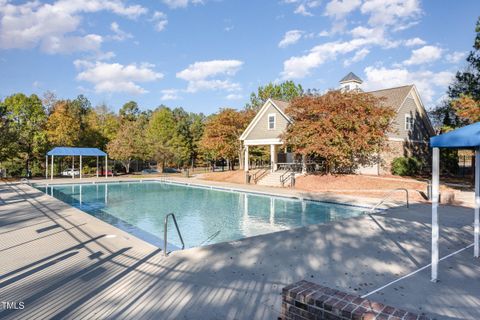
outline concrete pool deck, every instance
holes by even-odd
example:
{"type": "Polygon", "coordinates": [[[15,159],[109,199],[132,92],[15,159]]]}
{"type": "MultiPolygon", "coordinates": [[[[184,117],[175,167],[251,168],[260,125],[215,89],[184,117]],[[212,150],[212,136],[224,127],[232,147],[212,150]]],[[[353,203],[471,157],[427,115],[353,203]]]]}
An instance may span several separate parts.
{"type": "MultiPolygon", "coordinates": [[[[23,310],[0,310],[0,318],[78,318],[213,319],[274,319],[280,314],[281,290],[284,286],[303,279],[363,296],[430,263],[430,205],[415,204],[408,210],[404,207],[390,209],[387,215],[375,214],[320,225],[316,225],[249,238],[243,240],[174,252],[167,259],[159,249],[95,218],[63,203],[25,184],[13,183],[1,183],[0,191],[0,301],[23,302],[23,310]]],[[[473,249],[469,248],[439,263],[439,283],[430,283],[429,267],[368,296],[373,300],[439,319],[480,319],[480,262],[473,258],[473,249]]],[[[469,208],[442,206],[440,210],[440,258],[468,246],[473,242],[473,210],[469,208]]]]}

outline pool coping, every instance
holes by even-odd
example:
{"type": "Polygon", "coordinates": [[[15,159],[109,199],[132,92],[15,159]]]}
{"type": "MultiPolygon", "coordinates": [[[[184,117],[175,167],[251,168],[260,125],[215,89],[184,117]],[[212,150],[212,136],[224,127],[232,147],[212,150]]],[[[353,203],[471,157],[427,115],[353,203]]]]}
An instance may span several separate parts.
{"type": "MultiPolygon", "coordinates": [[[[137,239],[150,245],[163,250],[163,237],[157,236],[147,231],[141,229],[123,220],[119,219],[124,223],[129,226],[140,231],[138,234],[120,228],[89,213],[71,205],[37,188],[37,187],[83,185],[113,184],[128,183],[137,183],[152,182],[170,184],[226,192],[237,192],[263,196],[267,196],[302,201],[340,205],[350,207],[361,208],[366,210],[355,216],[342,219],[360,219],[368,214],[375,213],[380,213],[389,209],[387,208],[379,208],[374,212],[369,212],[366,204],[362,205],[303,197],[292,195],[287,195],[270,192],[264,192],[239,188],[225,187],[179,181],[174,181],[167,179],[157,178],[149,179],[122,179],[111,181],[87,181],[79,183],[72,182],[62,183],[28,183],[29,186],[62,203],[94,218],[137,239]],[[141,237],[140,234],[148,234],[148,238],[152,237],[159,241],[152,242],[141,237]]],[[[335,220],[319,223],[309,224],[271,232],[241,238],[237,239],[208,244],[182,249],[174,244],[167,241],[167,247],[169,254],[186,251],[199,249],[222,244],[230,245],[234,245],[240,241],[281,232],[287,232],[304,228],[307,230],[312,227],[320,225],[328,225],[339,221],[335,220]]],[[[104,212],[104,213],[117,219],[116,217],[104,212]]]]}
{"type": "MultiPolygon", "coordinates": [[[[108,184],[129,183],[157,182],[190,186],[201,188],[221,191],[238,192],[257,195],[270,196],[281,198],[293,199],[301,201],[308,201],[335,204],[367,209],[374,207],[370,204],[365,202],[361,202],[357,204],[346,202],[336,201],[330,198],[321,199],[310,197],[306,197],[298,195],[291,195],[266,191],[260,191],[243,188],[228,186],[217,186],[206,183],[205,184],[180,181],[178,179],[166,178],[145,178],[137,179],[125,178],[127,179],[122,179],[107,181],[86,181],[78,183],[73,181],[62,183],[55,183],[41,182],[37,183],[33,182],[29,182],[29,185],[42,186],[56,186],[73,185],[108,184]]],[[[391,207],[377,209],[383,211],[391,207]]],[[[348,201],[347,197],[341,196],[347,201],[348,201]]],[[[318,196],[322,196],[319,192],[318,196]]],[[[360,196],[361,199],[366,198],[360,196]]]]}

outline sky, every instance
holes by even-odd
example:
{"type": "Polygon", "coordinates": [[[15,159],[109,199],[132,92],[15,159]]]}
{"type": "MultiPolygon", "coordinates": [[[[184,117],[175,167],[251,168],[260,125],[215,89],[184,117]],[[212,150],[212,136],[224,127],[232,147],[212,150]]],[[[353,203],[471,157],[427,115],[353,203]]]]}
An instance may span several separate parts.
{"type": "Polygon", "coordinates": [[[154,0],[148,1],[94,0],[20,1],[0,0],[0,98],[19,92],[42,95],[47,91],[53,91],[59,98],[72,99],[83,93],[95,105],[104,103],[117,111],[126,101],[135,100],[142,110],[153,109],[162,104],[172,107],[182,107],[187,111],[211,114],[223,107],[242,108],[260,85],[292,80],[307,89],[325,90],[338,87],[338,81],[351,70],[363,80],[363,89],[367,91],[415,83],[426,107],[431,108],[441,101],[456,71],[465,67],[465,59],[473,44],[475,23],[480,13],[480,1],[476,0],[255,0],[154,0]]]}

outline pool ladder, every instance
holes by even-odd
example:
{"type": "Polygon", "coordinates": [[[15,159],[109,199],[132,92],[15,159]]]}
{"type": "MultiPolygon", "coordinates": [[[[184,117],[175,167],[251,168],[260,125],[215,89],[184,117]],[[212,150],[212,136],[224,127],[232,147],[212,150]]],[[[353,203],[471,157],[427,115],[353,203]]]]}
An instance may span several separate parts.
{"type": "Polygon", "coordinates": [[[405,188],[397,188],[392,190],[385,195],[380,202],[379,202],[368,211],[367,213],[372,213],[382,204],[394,193],[398,191],[405,191],[406,195],[406,207],[409,208],[409,193],[407,189],[405,188]]]}
{"type": "Polygon", "coordinates": [[[171,216],[173,219],[177,232],[182,244],[182,251],[185,247],[185,245],[180,231],[178,226],[176,218],[174,214],[175,213],[170,213],[166,215],[164,221],[164,256],[166,256],[168,255],[167,246],[168,240],[167,242],[168,230],[167,228],[168,224],[168,218],[171,216]]]}

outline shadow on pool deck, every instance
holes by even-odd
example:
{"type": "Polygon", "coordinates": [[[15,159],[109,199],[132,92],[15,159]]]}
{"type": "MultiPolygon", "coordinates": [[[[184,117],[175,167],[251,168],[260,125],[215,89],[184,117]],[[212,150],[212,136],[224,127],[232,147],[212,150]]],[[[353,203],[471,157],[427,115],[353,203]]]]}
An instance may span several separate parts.
{"type": "MultiPolygon", "coordinates": [[[[282,287],[296,281],[304,279],[360,295],[370,292],[429,263],[430,255],[430,207],[426,205],[413,205],[410,209],[398,208],[389,210],[387,215],[369,215],[322,225],[315,225],[236,241],[176,252],[165,258],[160,250],[124,232],[25,185],[4,184],[0,186],[0,197],[7,203],[0,205],[0,301],[24,301],[25,309],[19,310],[0,310],[0,318],[77,318],[228,319],[272,319],[279,315],[282,287]]],[[[440,263],[440,283],[431,283],[427,269],[372,295],[372,299],[415,312],[424,312],[435,318],[480,319],[479,262],[472,258],[472,250],[467,250],[440,263]]],[[[472,233],[473,209],[459,207],[441,207],[440,257],[470,245],[473,239],[472,233]]]]}

